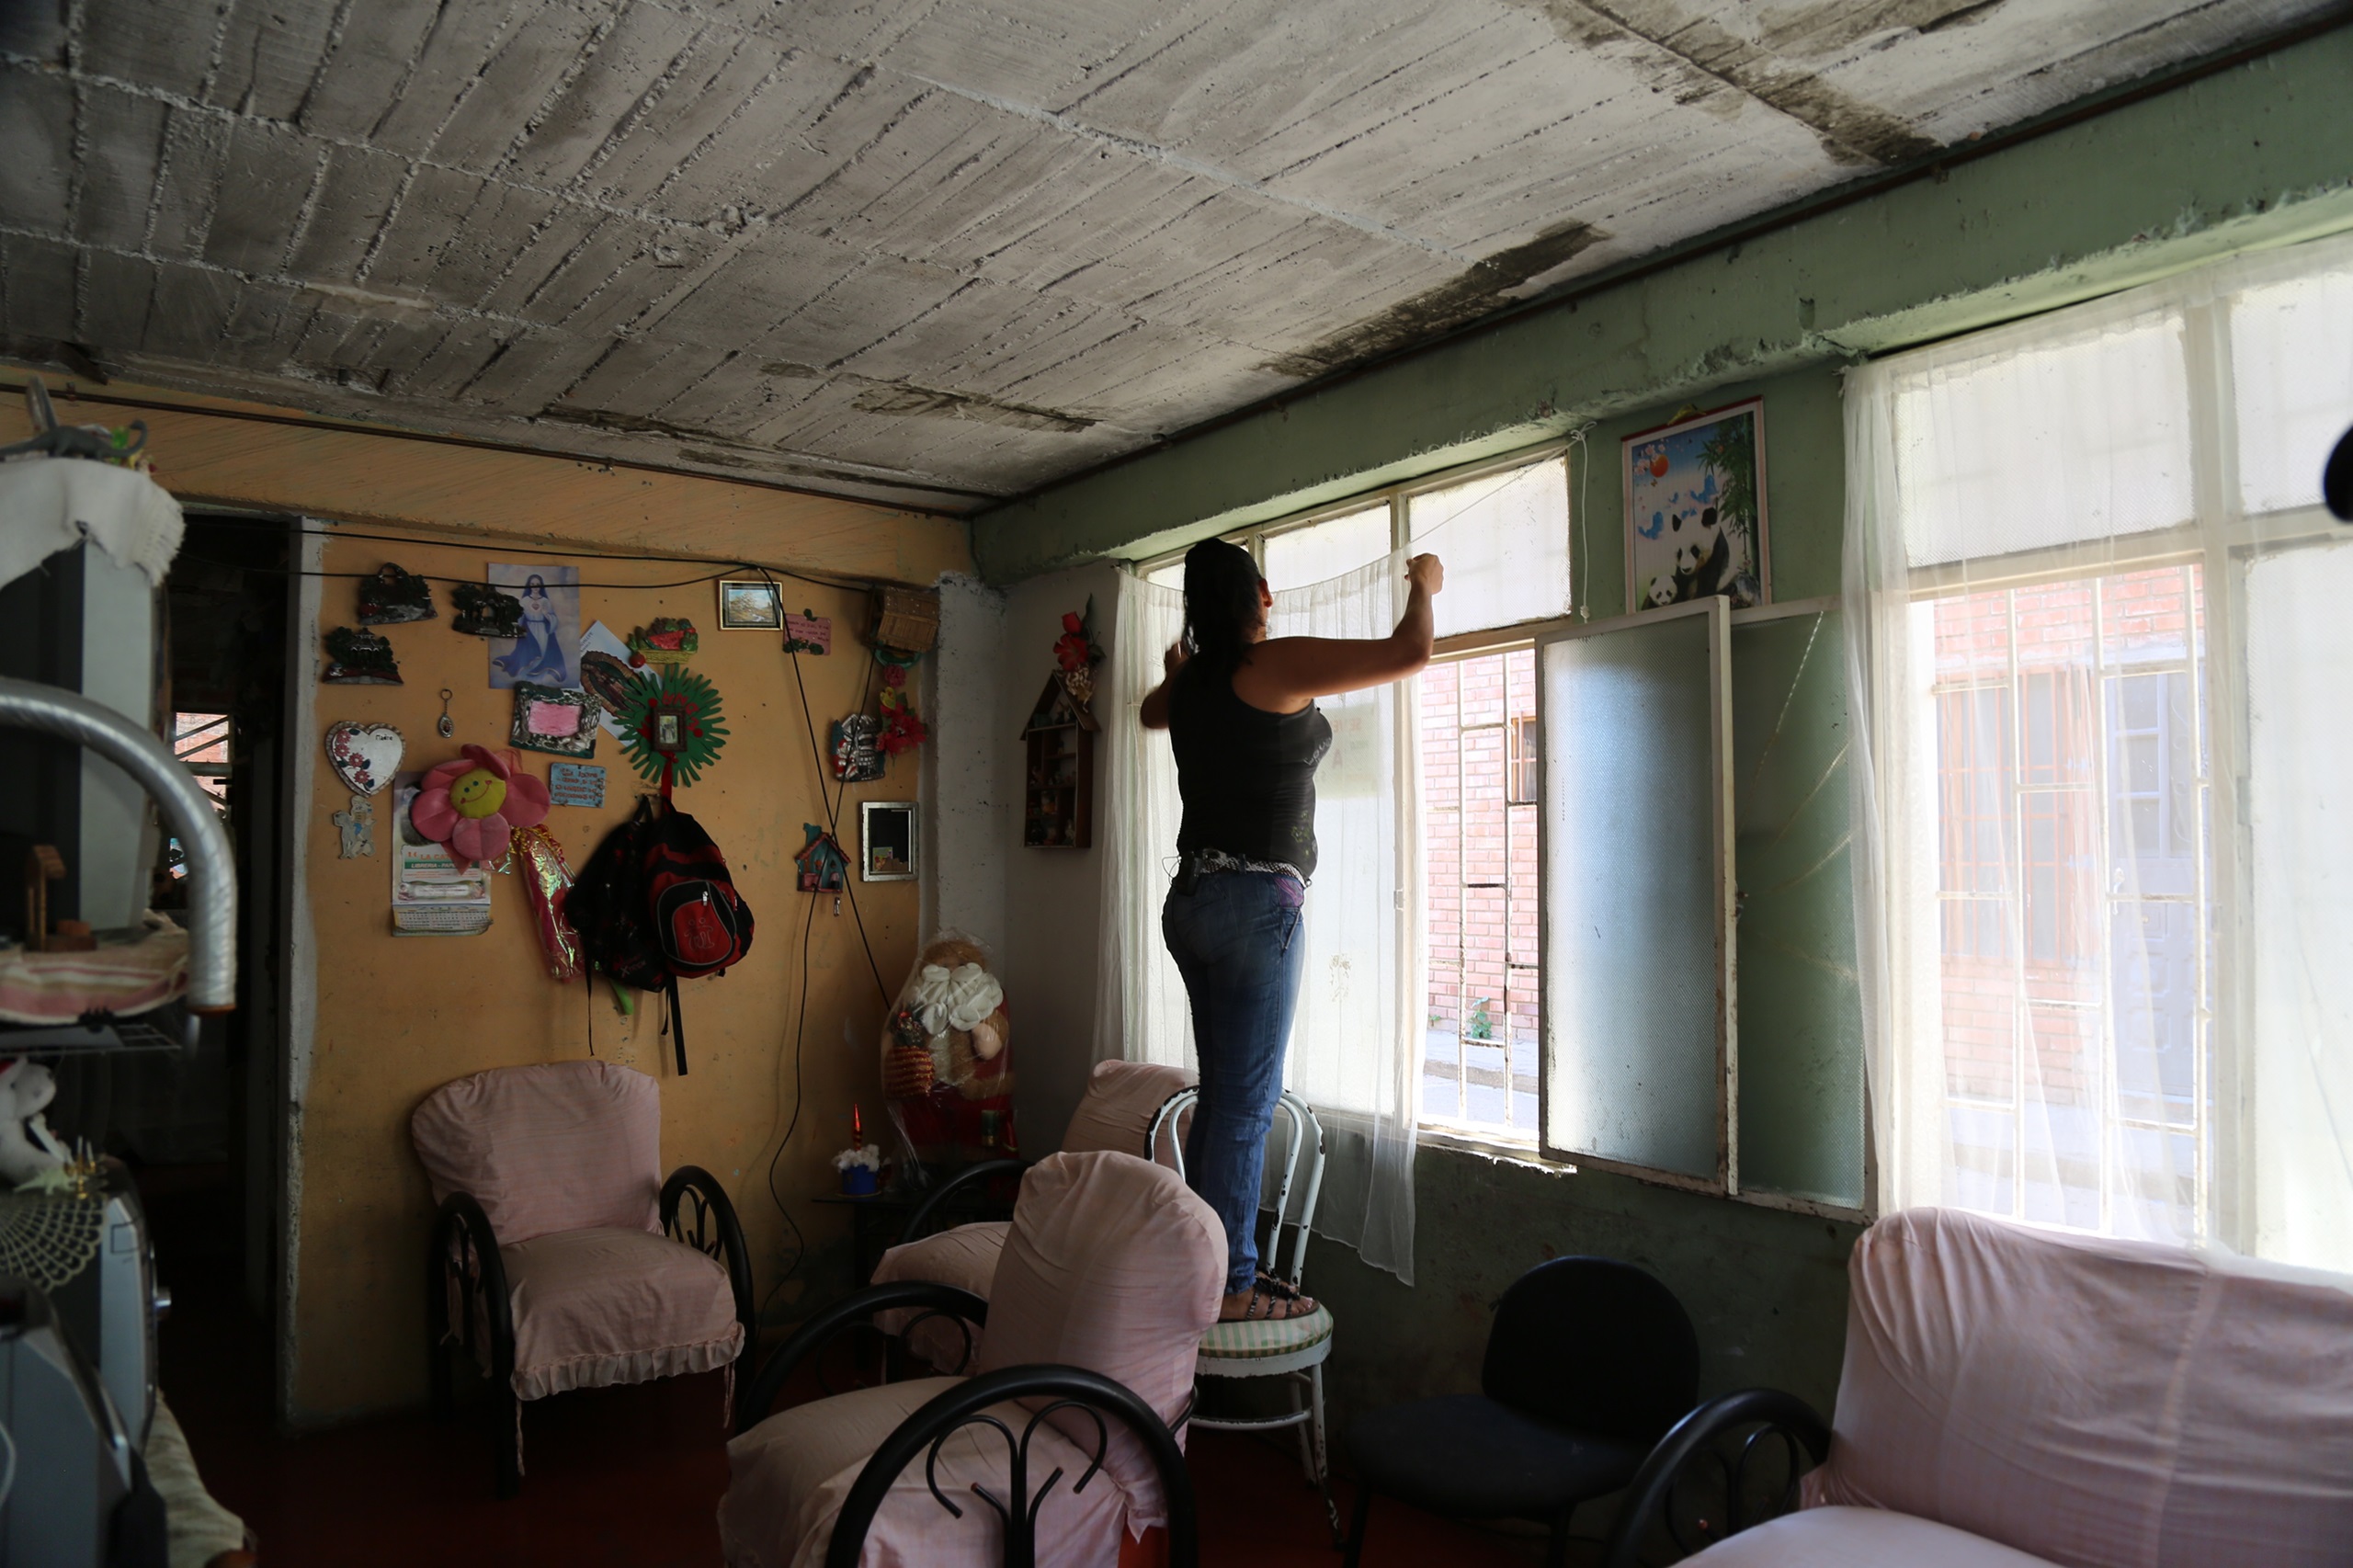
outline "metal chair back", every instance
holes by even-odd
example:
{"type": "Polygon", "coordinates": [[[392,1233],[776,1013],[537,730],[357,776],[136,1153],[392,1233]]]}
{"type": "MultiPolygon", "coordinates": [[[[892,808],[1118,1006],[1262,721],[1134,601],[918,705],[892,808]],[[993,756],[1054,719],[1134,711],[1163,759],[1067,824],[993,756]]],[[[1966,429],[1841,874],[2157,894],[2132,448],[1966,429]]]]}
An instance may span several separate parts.
{"type": "MultiPolygon", "coordinates": [[[[1270,1126],[1269,1136],[1284,1139],[1279,1160],[1268,1163],[1278,1173],[1271,1206],[1276,1221],[1265,1253],[1267,1274],[1299,1289],[1323,1177],[1325,1153],[1322,1125],[1307,1104],[1292,1092],[1284,1091],[1277,1104],[1278,1126],[1270,1126]],[[1282,1245],[1287,1224],[1290,1231],[1290,1245],[1287,1256],[1282,1245]],[[1295,1191],[1300,1195],[1295,1219],[1292,1213],[1291,1199],[1295,1191]]],[[[1154,1151],[1173,1148],[1177,1175],[1186,1174],[1182,1119],[1196,1107],[1199,1094],[1198,1087],[1187,1087],[1167,1098],[1148,1126],[1142,1153],[1151,1159],[1154,1151]]],[[[1262,1185],[1261,1209],[1269,1208],[1262,1185]]]]}

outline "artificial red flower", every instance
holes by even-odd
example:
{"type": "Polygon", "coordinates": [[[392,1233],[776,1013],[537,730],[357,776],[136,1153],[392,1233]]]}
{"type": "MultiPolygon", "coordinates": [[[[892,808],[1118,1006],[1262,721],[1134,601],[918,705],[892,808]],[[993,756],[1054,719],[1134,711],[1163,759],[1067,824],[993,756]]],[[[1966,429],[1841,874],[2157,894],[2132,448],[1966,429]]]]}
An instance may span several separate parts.
{"type": "Polygon", "coordinates": [[[547,818],[551,803],[546,782],[522,771],[519,756],[511,749],[494,752],[471,744],[462,748],[463,756],[429,770],[411,808],[411,820],[420,834],[445,845],[460,866],[494,859],[506,853],[513,830],[533,826],[547,818]]]}

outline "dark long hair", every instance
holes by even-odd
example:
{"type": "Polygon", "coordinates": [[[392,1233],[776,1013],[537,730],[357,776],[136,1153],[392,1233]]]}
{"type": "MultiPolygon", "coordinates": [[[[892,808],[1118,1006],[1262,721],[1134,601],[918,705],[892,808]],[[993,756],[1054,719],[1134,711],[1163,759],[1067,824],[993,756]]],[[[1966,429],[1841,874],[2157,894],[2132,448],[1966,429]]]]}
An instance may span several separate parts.
{"type": "Polygon", "coordinates": [[[1262,577],[1249,551],[1234,544],[1213,538],[1191,547],[1185,559],[1186,646],[1189,661],[1219,678],[1230,678],[1252,642],[1252,634],[1262,625],[1264,611],[1258,597],[1262,577]]]}

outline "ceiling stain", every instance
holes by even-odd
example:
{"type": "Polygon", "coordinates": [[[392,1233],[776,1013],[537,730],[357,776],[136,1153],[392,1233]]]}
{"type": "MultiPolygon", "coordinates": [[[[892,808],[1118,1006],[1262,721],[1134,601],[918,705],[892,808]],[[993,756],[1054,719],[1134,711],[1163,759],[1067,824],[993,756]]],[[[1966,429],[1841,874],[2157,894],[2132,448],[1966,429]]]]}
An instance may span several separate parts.
{"type": "Polygon", "coordinates": [[[1452,280],[1409,298],[1302,349],[1280,355],[1262,365],[1267,371],[1306,379],[1357,363],[1454,327],[1499,307],[1509,290],[1560,266],[1609,236],[1596,226],[1574,221],[1549,228],[1529,242],[1506,248],[1477,262],[1452,280]]]}
{"type": "Polygon", "coordinates": [[[1895,39],[1906,34],[1931,34],[1949,28],[1982,23],[2008,0],[1879,0],[1875,3],[1846,9],[1810,3],[1764,11],[1756,24],[1757,43],[1776,55],[1818,61],[1868,40],[1895,39]]]}
{"type": "Polygon", "coordinates": [[[1851,98],[1808,71],[1703,17],[1685,17],[1669,0],[1532,0],[1565,39],[1654,74],[1654,89],[1673,94],[1677,104],[1708,104],[1717,84],[1790,118],[1813,131],[1829,157],[1845,165],[1893,165],[1932,154],[1941,147],[1897,115],[1851,98]],[[1625,47],[1637,41],[1671,58],[1648,65],[1625,47]]]}
{"type": "Polygon", "coordinates": [[[883,415],[947,417],[1030,430],[1074,433],[1092,427],[1098,421],[1083,415],[1003,402],[983,396],[922,387],[905,383],[885,383],[869,387],[851,401],[858,411],[883,415]]]}
{"type": "Polygon", "coordinates": [[[658,436],[678,439],[719,443],[742,449],[745,444],[723,433],[681,425],[645,415],[555,403],[541,408],[536,417],[591,429],[623,434],[658,436]]]}

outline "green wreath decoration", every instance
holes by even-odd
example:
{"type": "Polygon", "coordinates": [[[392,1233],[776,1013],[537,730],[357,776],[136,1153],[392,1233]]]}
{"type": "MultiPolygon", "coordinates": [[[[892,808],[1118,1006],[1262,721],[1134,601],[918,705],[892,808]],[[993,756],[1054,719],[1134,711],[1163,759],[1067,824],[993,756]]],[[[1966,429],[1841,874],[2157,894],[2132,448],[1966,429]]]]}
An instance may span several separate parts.
{"type": "Polygon", "coordinates": [[[729,732],[722,721],[719,695],[710,680],[682,665],[660,665],[634,683],[619,716],[624,733],[621,744],[632,765],[648,782],[663,784],[666,768],[674,772],[676,783],[692,786],[702,770],[713,765],[729,732]],[[665,718],[675,719],[675,744],[664,744],[662,728],[665,718]]]}

